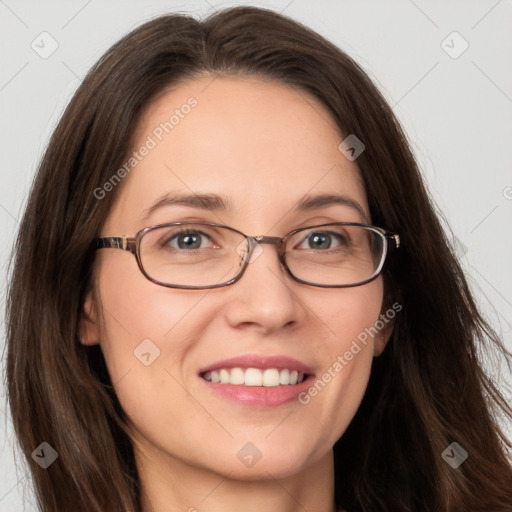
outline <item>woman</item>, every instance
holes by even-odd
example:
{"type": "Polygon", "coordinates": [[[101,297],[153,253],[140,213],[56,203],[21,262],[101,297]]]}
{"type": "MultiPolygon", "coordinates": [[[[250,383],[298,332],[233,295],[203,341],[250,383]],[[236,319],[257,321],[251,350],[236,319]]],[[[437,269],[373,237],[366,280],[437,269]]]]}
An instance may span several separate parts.
{"type": "Polygon", "coordinates": [[[36,178],[18,238],[8,304],[8,395],[17,436],[28,460],[42,511],[272,510],[277,511],[512,511],[511,445],[496,423],[497,413],[512,417],[511,407],[484,372],[476,356],[482,344],[509,353],[478,312],[461,269],[443,233],[402,130],[388,105],[362,70],[343,52],[304,26],[268,10],[244,7],[225,10],[201,22],[181,15],[163,16],[141,26],[112,47],[85,78],[56,128],[36,178]]]}

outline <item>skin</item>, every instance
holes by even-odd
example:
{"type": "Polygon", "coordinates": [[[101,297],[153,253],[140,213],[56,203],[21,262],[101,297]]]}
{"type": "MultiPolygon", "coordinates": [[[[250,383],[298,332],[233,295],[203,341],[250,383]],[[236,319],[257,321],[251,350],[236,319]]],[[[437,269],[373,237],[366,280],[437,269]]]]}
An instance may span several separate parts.
{"type": "MultiPolygon", "coordinates": [[[[144,278],[130,252],[103,249],[96,254],[96,297],[88,296],[84,308],[82,343],[90,345],[100,343],[118,397],[130,420],[137,464],[143,487],[144,510],[159,512],[171,510],[221,512],[270,510],[284,512],[307,510],[334,511],[333,463],[332,448],[357,411],[368,382],[372,358],[382,353],[390,333],[380,332],[305,406],[296,401],[273,408],[252,407],[229,401],[212,393],[197,374],[198,369],[221,359],[250,353],[291,356],[311,366],[318,377],[349,349],[358,334],[375,323],[382,311],[383,287],[382,277],[366,285],[343,289],[316,288],[296,282],[281,268],[274,246],[264,245],[262,253],[249,267],[241,280],[233,285],[210,290],[181,290],[162,287],[144,278]],[[150,366],[143,366],[132,352],[148,337],[162,351],[150,366]],[[249,441],[263,454],[253,467],[246,467],[235,454],[249,441]],[[105,320],[102,330],[99,311],[105,320]]],[[[123,180],[101,236],[134,235],[140,228],[161,223],[192,219],[226,224],[251,235],[281,236],[298,227],[336,221],[371,222],[365,191],[356,162],[349,161],[337,148],[343,138],[327,110],[313,97],[282,84],[249,77],[204,77],[185,82],[163,93],[146,109],[135,134],[134,149],[141,147],[155,128],[193,95],[199,103],[123,180]],[[159,208],[144,222],[140,215],[166,192],[225,194],[234,205],[233,211],[211,211],[176,205],[159,208]],[[335,192],[348,196],[363,207],[367,220],[350,207],[337,205],[297,214],[289,210],[303,195],[335,192]]]]}

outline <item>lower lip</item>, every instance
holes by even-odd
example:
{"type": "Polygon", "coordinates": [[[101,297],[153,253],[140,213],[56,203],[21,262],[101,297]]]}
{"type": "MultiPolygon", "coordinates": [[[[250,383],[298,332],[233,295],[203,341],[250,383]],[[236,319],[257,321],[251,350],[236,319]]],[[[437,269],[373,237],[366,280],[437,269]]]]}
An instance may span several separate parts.
{"type": "Polygon", "coordinates": [[[199,377],[210,389],[210,390],[218,395],[243,405],[256,406],[267,408],[276,407],[292,401],[296,400],[299,394],[307,390],[313,377],[309,375],[304,381],[299,384],[291,385],[283,385],[271,387],[257,386],[250,386],[226,384],[214,383],[199,377]]]}

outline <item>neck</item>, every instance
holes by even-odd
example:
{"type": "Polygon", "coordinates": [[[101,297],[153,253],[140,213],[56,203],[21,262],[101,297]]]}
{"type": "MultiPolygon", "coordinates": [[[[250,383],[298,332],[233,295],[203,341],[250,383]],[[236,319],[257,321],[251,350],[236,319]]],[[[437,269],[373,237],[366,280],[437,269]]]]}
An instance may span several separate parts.
{"type": "Polygon", "coordinates": [[[299,510],[314,510],[318,512],[337,512],[334,502],[334,472],[332,452],[296,473],[289,475],[272,475],[270,471],[261,471],[257,474],[257,465],[251,480],[233,478],[233,470],[224,475],[204,467],[193,466],[183,461],[160,452],[153,453],[143,452],[135,448],[135,455],[142,486],[142,512],[167,512],[172,509],[190,512],[237,512],[241,510],[245,512],[259,512],[263,510],[271,510],[275,512],[295,512],[299,510]]]}

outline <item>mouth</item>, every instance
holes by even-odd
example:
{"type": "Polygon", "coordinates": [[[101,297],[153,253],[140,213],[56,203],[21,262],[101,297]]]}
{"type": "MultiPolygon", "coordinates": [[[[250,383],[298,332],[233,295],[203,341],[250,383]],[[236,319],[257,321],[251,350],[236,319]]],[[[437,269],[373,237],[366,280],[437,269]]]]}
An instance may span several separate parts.
{"type": "Polygon", "coordinates": [[[254,387],[258,386],[269,387],[286,386],[299,384],[303,382],[307,376],[304,372],[300,372],[296,370],[272,368],[265,369],[255,368],[246,368],[236,367],[234,368],[223,368],[202,373],[201,377],[206,380],[215,383],[236,385],[254,387]]]}
{"type": "Polygon", "coordinates": [[[307,388],[314,377],[313,369],[296,359],[285,356],[275,356],[247,355],[217,362],[199,370],[198,375],[211,391],[216,395],[244,405],[267,407],[274,407],[295,400],[301,392],[307,388]]]}

